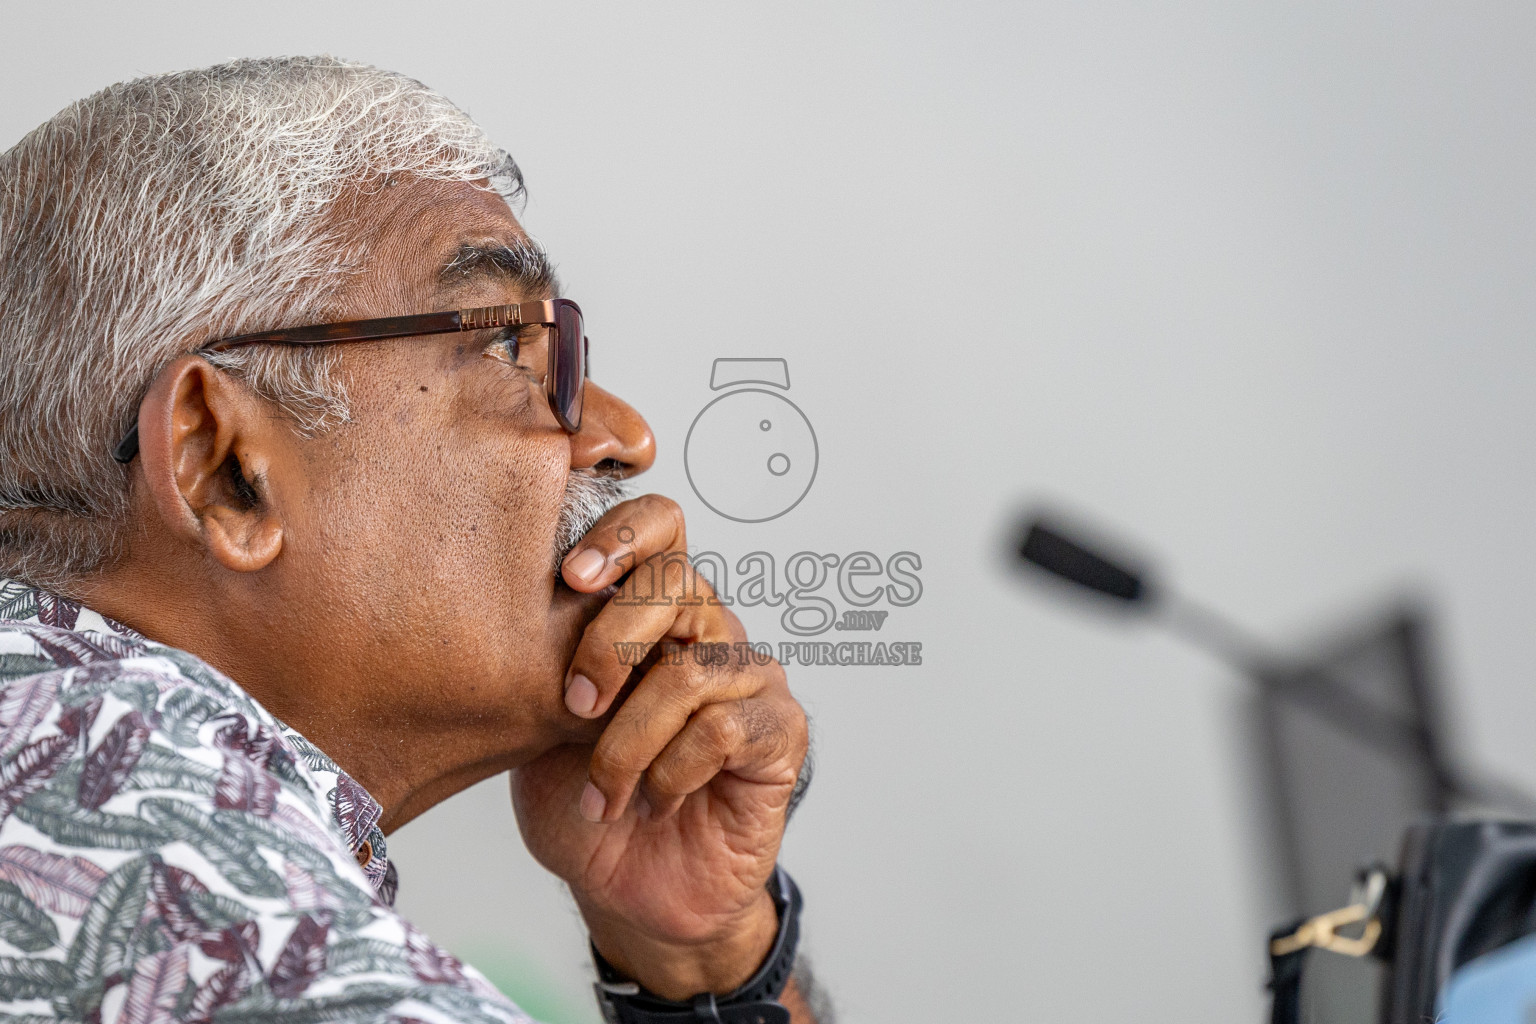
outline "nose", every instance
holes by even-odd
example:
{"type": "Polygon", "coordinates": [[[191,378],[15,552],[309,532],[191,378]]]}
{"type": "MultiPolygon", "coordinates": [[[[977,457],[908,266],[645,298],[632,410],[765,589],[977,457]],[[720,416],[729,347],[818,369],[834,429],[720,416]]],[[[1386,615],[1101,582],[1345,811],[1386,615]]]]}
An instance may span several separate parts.
{"type": "Polygon", "coordinates": [[[654,464],[655,456],[655,438],[647,422],[632,406],[588,380],[585,385],[581,426],[578,432],[570,437],[572,469],[594,469],[606,462],[615,475],[627,477],[643,472],[654,464]]]}

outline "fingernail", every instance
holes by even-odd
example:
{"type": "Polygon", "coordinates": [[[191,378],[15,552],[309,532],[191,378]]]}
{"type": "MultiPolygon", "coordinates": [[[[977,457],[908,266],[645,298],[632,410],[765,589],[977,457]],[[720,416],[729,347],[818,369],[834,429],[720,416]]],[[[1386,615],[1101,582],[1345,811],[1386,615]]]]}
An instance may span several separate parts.
{"type": "Polygon", "coordinates": [[[602,821],[606,806],[606,799],[603,795],[592,783],[588,782],[580,798],[579,809],[582,817],[591,822],[598,823],[602,821]]]}
{"type": "Polygon", "coordinates": [[[652,815],[652,807],[649,801],[645,795],[643,789],[637,789],[634,801],[634,806],[637,816],[642,820],[649,820],[652,815]]]}
{"type": "Polygon", "coordinates": [[[568,571],[580,580],[589,582],[597,577],[606,563],[606,557],[602,552],[589,548],[573,556],[566,564],[568,571]]]}
{"type": "Polygon", "coordinates": [[[580,717],[590,717],[594,710],[599,696],[597,688],[589,679],[580,673],[575,673],[565,691],[565,701],[569,710],[580,717]]]}

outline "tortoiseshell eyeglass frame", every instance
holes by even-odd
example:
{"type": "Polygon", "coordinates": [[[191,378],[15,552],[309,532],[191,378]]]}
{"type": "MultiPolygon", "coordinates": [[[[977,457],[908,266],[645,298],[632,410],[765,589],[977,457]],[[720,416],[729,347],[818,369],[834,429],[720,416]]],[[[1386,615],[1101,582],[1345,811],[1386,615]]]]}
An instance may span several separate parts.
{"type": "MultiPolygon", "coordinates": [[[[331,323],[235,336],[211,341],[198,348],[197,352],[218,352],[253,344],[311,345],[380,340],[519,326],[547,326],[551,328],[545,385],[551,409],[564,431],[575,434],[581,423],[589,345],[579,305],[567,298],[441,312],[331,323]]],[[[130,463],[140,451],[137,422],[111,451],[113,459],[122,464],[130,463]]]]}

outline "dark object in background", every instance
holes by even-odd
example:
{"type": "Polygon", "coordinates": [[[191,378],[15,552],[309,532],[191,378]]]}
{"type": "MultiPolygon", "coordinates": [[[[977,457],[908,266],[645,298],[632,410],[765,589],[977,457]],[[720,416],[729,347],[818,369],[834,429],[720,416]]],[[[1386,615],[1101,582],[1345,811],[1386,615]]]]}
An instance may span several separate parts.
{"type": "Polygon", "coordinates": [[[1282,878],[1288,915],[1316,914],[1336,903],[1343,883],[1362,865],[1389,855],[1410,823],[1449,811],[1457,794],[1450,767],[1438,687],[1429,655],[1429,618],[1422,609],[1406,604],[1330,643],[1306,666],[1273,666],[1252,700],[1251,711],[1259,741],[1263,771],[1272,800],[1277,874],[1282,878]],[[1408,725],[1413,742],[1393,754],[1360,743],[1312,705],[1290,699],[1289,694],[1306,686],[1309,674],[1348,691],[1363,704],[1408,725]]]}
{"type": "MultiPolygon", "coordinates": [[[[1312,655],[1310,665],[1271,666],[1267,678],[1245,702],[1255,744],[1255,783],[1266,798],[1268,868],[1275,881],[1273,915],[1286,918],[1317,914],[1336,905],[1348,882],[1362,865],[1390,858],[1409,825],[1452,809],[1458,796],[1450,767],[1437,678],[1432,665],[1429,617],[1419,606],[1402,605],[1335,638],[1312,655]],[[1312,705],[1293,699],[1309,672],[1350,693],[1362,703],[1407,725],[1409,742],[1391,752],[1362,742],[1312,705]]],[[[1310,966],[1302,998],[1305,1018],[1315,1024],[1359,1024],[1379,1018],[1382,968],[1373,960],[1319,956],[1310,966]]]]}
{"type": "MultiPolygon", "coordinates": [[[[1270,832],[1267,848],[1280,902],[1275,916],[1300,917],[1325,911],[1361,865],[1388,856],[1410,824],[1454,809],[1506,808],[1531,814],[1532,798],[1518,790],[1460,768],[1449,755],[1439,684],[1433,669],[1428,614],[1417,604],[1403,604],[1371,618],[1366,625],[1301,656],[1280,656],[1237,624],[1165,587],[1150,587],[1146,573],[1080,539],[1062,516],[1029,520],[1017,536],[1019,559],[1118,606],[1156,621],[1223,660],[1256,685],[1249,705],[1270,832]]],[[[1364,1024],[1388,1009],[1379,999],[1382,969],[1370,961],[1324,956],[1309,967],[1306,989],[1290,993],[1311,1024],[1364,1024]]]]}
{"type": "Polygon", "coordinates": [[[1536,823],[1480,820],[1426,822],[1407,829],[1395,878],[1376,868],[1366,874],[1380,883],[1351,906],[1284,928],[1271,937],[1273,1008],[1271,1024],[1296,1024],[1303,1019],[1300,994],[1303,978],[1328,953],[1313,953],[1314,947],[1355,956],[1369,956],[1387,965],[1381,986],[1379,1024],[1417,1024],[1438,1019],[1441,998],[1456,971],[1476,959],[1536,932],[1536,823]],[[1361,925],[1361,937],[1345,937],[1336,925],[1361,925]]]}
{"type": "Polygon", "coordinates": [[[1420,1021],[1433,1013],[1435,1002],[1454,972],[1474,959],[1536,931],[1536,825],[1528,822],[1470,821],[1422,825],[1409,830],[1404,840],[1393,944],[1386,949],[1393,967],[1383,994],[1383,1024],[1420,1021]]]}
{"type": "Polygon", "coordinates": [[[1107,597],[1127,602],[1138,602],[1148,597],[1151,592],[1144,582],[1141,572],[1117,564],[1041,521],[1037,520],[1028,526],[1019,548],[1020,558],[1070,582],[1107,597]]]}

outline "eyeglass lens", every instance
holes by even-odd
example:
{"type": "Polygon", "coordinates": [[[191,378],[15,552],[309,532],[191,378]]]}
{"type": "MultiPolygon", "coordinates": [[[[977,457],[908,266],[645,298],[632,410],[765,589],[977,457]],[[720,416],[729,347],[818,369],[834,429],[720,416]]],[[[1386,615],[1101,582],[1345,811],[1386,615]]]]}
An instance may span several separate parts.
{"type": "Polygon", "coordinates": [[[572,432],[579,429],[582,415],[584,392],[586,344],[582,312],[576,304],[568,300],[557,300],[550,358],[549,379],[550,399],[555,413],[564,428],[572,432]]]}

